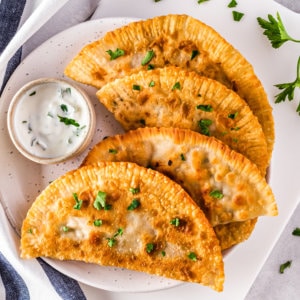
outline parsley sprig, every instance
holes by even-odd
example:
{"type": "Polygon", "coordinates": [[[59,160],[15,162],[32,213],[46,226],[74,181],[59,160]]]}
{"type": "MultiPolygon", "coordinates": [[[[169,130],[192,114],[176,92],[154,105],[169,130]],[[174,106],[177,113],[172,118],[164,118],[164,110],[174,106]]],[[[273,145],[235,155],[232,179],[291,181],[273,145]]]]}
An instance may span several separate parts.
{"type": "MultiPolygon", "coordinates": [[[[283,91],[276,95],[275,96],[275,103],[278,103],[283,102],[287,99],[290,101],[294,99],[294,94],[295,90],[297,87],[300,88],[300,56],[299,56],[297,64],[297,75],[295,81],[287,83],[276,84],[275,86],[280,90],[282,90],[283,91]]],[[[300,102],[296,110],[299,114],[300,116],[300,102]]]]}
{"type": "Polygon", "coordinates": [[[276,13],[277,21],[275,17],[270,14],[268,14],[268,20],[258,17],[257,20],[260,26],[264,29],[265,29],[263,33],[265,34],[270,41],[273,48],[278,48],[283,45],[286,41],[300,42],[300,40],[297,40],[291,37],[288,33],[286,29],[278,12],[276,13]]]}

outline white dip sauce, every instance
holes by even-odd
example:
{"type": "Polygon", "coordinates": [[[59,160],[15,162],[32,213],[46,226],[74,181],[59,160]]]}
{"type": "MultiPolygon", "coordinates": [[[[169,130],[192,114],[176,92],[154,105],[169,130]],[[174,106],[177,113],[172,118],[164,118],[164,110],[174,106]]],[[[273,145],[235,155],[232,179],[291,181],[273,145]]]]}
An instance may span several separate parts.
{"type": "Polygon", "coordinates": [[[81,144],[85,137],[90,126],[90,115],[88,106],[80,93],[71,86],[66,83],[50,82],[46,82],[30,88],[21,98],[15,109],[14,125],[17,137],[27,151],[36,156],[43,158],[53,158],[70,154],[81,144]]]}

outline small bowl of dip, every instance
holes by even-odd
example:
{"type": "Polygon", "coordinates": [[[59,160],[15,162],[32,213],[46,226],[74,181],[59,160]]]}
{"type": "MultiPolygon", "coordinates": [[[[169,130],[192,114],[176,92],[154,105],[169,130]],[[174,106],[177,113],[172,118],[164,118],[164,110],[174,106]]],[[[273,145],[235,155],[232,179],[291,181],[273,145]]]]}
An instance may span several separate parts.
{"type": "Polygon", "coordinates": [[[96,120],[94,109],[86,93],[81,89],[73,84],[61,79],[49,78],[41,78],[28,83],[17,92],[10,103],[7,120],[9,134],[13,143],[20,153],[32,161],[42,164],[50,164],[62,162],[82,153],[90,143],[94,133],[96,120]]]}

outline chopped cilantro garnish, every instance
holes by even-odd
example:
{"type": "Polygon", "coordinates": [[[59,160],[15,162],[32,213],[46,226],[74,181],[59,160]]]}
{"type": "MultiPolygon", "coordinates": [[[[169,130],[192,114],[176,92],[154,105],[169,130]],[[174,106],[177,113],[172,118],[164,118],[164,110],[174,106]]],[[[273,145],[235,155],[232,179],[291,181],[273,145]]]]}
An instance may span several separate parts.
{"type": "Polygon", "coordinates": [[[143,58],[141,63],[143,67],[144,66],[147,65],[153,58],[155,54],[153,50],[151,50],[147,52],[144,58],[143,58]]]}
{"type": "Polygon", "coordinates": [[[197,109],[207,112],[212,112],[213,110],[213,109],[211,105],[204,105],[200,104],[196,106],[197,109]]]}
{"type": "Polygon", "coordinates": [[[170,222],[170,224],[176,226],[174,227],[178,227],[180,224],[180,219],[178,218],[173,218],[170,222]]]}
{"type": "Polygon", "coordinates": [[[116,154],[119,152],[115,149],[109,149],[108,152],[112,154],[116,154]]]}
{"type": "Polygon", "coordinates": [[[191,56],[191,60],[193,60],[196,56],[200,54],[201,53],[197,50],[193,50],[191,56]]]}
{"type": "Polygon", "coordinates": [[[200,133],[201,133],[207,136],[210,136],[209,126],[213,124],[212,120],[208,119],[202,119],[198,122],[198,126],[200,127],[200,133]]]}
{"type": "Polygon", "coordinates": [[[148,64],[147,70],[153,70],[154,69],[154,65],[150,64],[148,64]]]}
{"type": "Polygon", "coordinates": [[[161,253],[164,258],[166,256],[166,252],[163,250],[162,249],[161,253]]]}
{"type": "Polygon", "coordinates": [[[72,88],[68,87],[65,89],[61,89],[61,93],[63,97],[65,95],[63,94],[67,94],[71,95],[71,89],[72,88]]]}
{"type": "Polygon", "coordinates": [[[179,91],[181,88],[180,82],[176,82],[172,88],[172,90],[178,89],[179,91]]]}
{"type": "Polygon", "coordinates": [[[180,156],[181,160],[183,161],[187,160],[186,159],[184,155],[184,154],[181,153],[180,156]]]}
{"type": "Polygon", "coordinates": [[[292,261],[288,261],[280,265],[279,271],[282,275],[284,273],[285,269],[291,267],[291,265],[292,261]]]}
{"type": "Polygon", "coordinates": [[[222,192],[218,190],[214,190],[212,191],[211,191],[209,195],[214,198],[217,199],[222,199],[224,196],[222,192]]]}
{"type": "Polygon", "coordinates": [[[61,104],[60,107],[63,112],[68,112],[68,108],[67,105],[63,104],[61,104]]]}
{"type": "Polygon", "coordinates": [[[127,208],[127,210],[133,210],[139,207],[140,206],[140,202],[139,199],[135,198],[136,199],[133,199],[131,203],[127,208]]]}
{"type": "Polygon", "coordinates": [[[100,219],[96,219],[97,220],[94,220],[93,224],[95,225],[93,226],[100,227],[103,223],[104,222],[100,219]]]}
{"type": "Polygon", "coordinates": [[[228,5],[229,9],[230,8],[236,7],[238,3],[234,0],[231,0],[229,4],[228,5]]]}
{"type": "Polygon", "coordinates": [[[243,18],[244,15],[245,14],[237,11],[232,11],[233,19],[233,20],[238,22],[239,21],[243,18]]]}
{"type": "Polygon", "coordinates": [[[300,236],[300,227],[299,229],[298,227],[294,229],[292,233],[292,234],[296,236],[300,236]]]}
{"type": "Polygon", "coordinates": [[[123,229],[121,228],[119,228],[115,234],[114,234],[112,238],[107,238],[108,242],[108,246],[111,247],[113,247],[116,243],[116,239],[114,239],[118,236],[121,236],[123,233],[123,229]]]}
{"type": "Polygon", "coordinates": [[[235,119],[237,117],[238,113],[239,112],[235,112],[235,113],[228,114],[228,118],[233,119],[235,119]]]}
{"type": "Polygon", "coordinates": [[[109,50],[105,51],[109,54],[110,58],[110,60],[112,60],[116,59],[121,56],[125,55],[125,51],[121,49],[117,48],[115,51],[109,50]]]}
{"type": "Polygon", "coordinates": [[[98,210],[104,209],[105,210],[109,210],[111,209],[111,205],[107,204],[106,201],[107,193],[100,191],[98,191],[97,195],[93,204],[94,207],[98,210]]]}
{"type": "Polygon", "coordinates": [[[67,226],[63,226],[62,229],[64,232],[68,232],[69,231],[69,227],[67,226]]]}
{"type": "Polygon", "coordinates": [[[141,90],[141,86],[139,85],[134,84],[132,87],[133,90],[136,90],[140,91],[141,90]]]}
{"type": "Polygon", "coordinates": [[[83,200],[79,200],[78,197],[77,193],[73,193],[73,199],[74,197],[76,204],[72,207],[75,209],[80,210],[83,202],[83,200]]]}
{"type": "Polygon", "coordinates": [[[198,4],[205,3],[203,2],[208,2],[210,0],[198,0],[198,4]]]}
{"type": "Polygon", "coordinates": [[[146,249],[147,253],[150,253],[154,251],[154,244],[153,243],[149,243],[146,245],[146,249]]]}
{"type": "Polygon", "coordinates": [[[155,86],[155,82],[153,80],[149,83],[149,87],[154,87],[155,86]]]}
{"type": "Polygon", "coordinates": [[[34,96],[36,93],[36,91],[34,91],[30,93],[29,96],[34,96]]]}
{"type": "Polygon", "coordinates": [[[197,261],[197,257],[195,253],[194,252],[191,252],[187,255],[189,256],[187,257],[193,261],[197,261]]]}
{"type": "Polygon", "coordinates": [[[68,126],[71,125],[75,126],[76,127],[80,127],[80,125],[76,120],[64,117],[57,115],[60,121],[61,122],[68,126]]]}
{"type": "Polygon", "coordinates": [[[134,188],[130,187],[132,188],[129,188],[129,190],[132,194],[136,194],[140,192],[140,188],[138,187],[134,188]]]}

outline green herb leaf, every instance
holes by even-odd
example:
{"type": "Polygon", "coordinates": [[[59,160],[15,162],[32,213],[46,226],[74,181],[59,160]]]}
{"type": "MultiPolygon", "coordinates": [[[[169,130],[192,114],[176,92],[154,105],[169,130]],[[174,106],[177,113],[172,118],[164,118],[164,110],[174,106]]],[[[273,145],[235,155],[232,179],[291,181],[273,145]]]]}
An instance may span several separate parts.
{"type": "Polygon", "coordinates": [[[62,228],[63,232],[68,232],[70,230],[68,226],[63,226],[62,228]]]}
{"type": "Polygon", "coordinates": [[[60,107],[63,112],[68,112],[68,108],[67,105],[63,104],[61,104],[60,107]]]}
{"type": "Polygon", "coordinates": [[[184,155],[184,154],[181,153],[180,156],[181,160],[183,161],[187,160],[186,159],[184,155]]]}
{"type": "Polygon", "coordinates": [[[178,227],[180,224],[180,219],[178,218],[173,218],[170,222],[170,224],[176,226],[174,227],[178,227]]]}
{"type": "Polygon", "coordinates": [[[238,22],[239,21],[243,18],[244,15],[245,14],[237,11],[232,11],[233,19],[233,20],[238,22]]]}
{"type": "Polygon", "coordinates": [[[78,197],[77,193],[73,193],[73,198],[74,198],[76,203],[73,208],[79,210],[80,210],[83,202],[83,200],[79,200],[78,197]]]}
{"type": "Polygon", "coordinates": [[[29,96],[34,96],[36,93],[36,91],[34,91],[30,93],[29,96]]]}
{"type": "Polygon", "coordinates": [[[109,247],[113,247],[116,243],[116,238],[117,236],[121,236],[123,233],[123,229],[121,228],[119,228],[115,234],[114,234],[112,238],[107,238],[108,241],[108,245],[109,247]]]}
{"type": "Polygon", "coordinates": [[[239,112],[235,112],[235,113],[228,114],[228,118],[233,119],[235,119],[237,117],[238,113],[239,112]]]}
{"type": "Polygon", "coordinates": [[[224,196],[222,192],[218,190],[214,190],[212,191],[211,191],[209,195],[214,198],[217,199],[222,199],[224,196]]]}
{"type": "Polygon", "coordinates": [[[76,127],[80,127],[80,125],[76,120],[61,116],[57,115],[60,121],[61,122],[68,126],[71,125],[76,127]]]}
{"type": "Polygon", "coordinates": [[[95,225],[93,226],[100,227],[103,223],[104,222],[100,219],[96,219],[97,220],[94,220],[93,224],[95,225]]]}
{"type": "Polygon", "coordinates": [[[146,252],[149,253],[150,253],[154,251],[154,244],[152,243],[148,243],[146,246],[146,252]]]}
{"type": "Polygon", "coordinates": [[[154,87],[155,86],[155,82],[153,80],[149,83],[149,87],[154,87]]]}
{"type": "Polygon", "coordinates": [[[140,192],[140,188],[138,187],[134,188],[130,187],[132,188],[129,188],[129,191],[133,194],[138,194],[140,192]]]}
{"type": "Polygon", "coordinates": [[[133,90],[136,90],[140,91],[141,90],[141,86],[139,85],[134,84],[132,87],[133,90]]]}
{"type": "Polygon", "coordinates": [[[234,0],[231,0],[231,1],[228,5],[229,9],[230,8],[236,7],[238,3],[234,0]]]}
{"type": "Polygon", "coordinates": [[[205,3],[203,2],[208,2],[210,0],[198,0],[198,4],[205,3]]]}
{"type": "MultiPolygon", "coordinates": [[[[276,95],[275,96],[275,103],[278,103],[283,102],[287,99],[290,101],[294,99],[294,95],[295,89],[300,87],[300,56],[299,56],[297,64],[297,73],[295,81],[288,83],[277,84],[274,86],[283,91],[276,95]]],[[[300,114],[299,109],[299,104],[298,107],[296,111],[300,114]]]]}
{"type": "Polygon", "coordinates": [[[181,88],[180,82],[176,82],[172,88],[172,90],[178,89],[179,91],[181,88]]]}
{"type": "Polygon", "coordinates": [[[267,37],[271,43],[272,47],[276,49],[277,48],[281,47],[285,42],[289,41],[296,42],[300,42],[300,40],[297,40],[291,37],[288,33],[286,29],[278,12],[276,13],[277,21],[275,17],[270,14],[268,16],[268,20],[258,17],[257,20],[259,24],[264,30],[263,34],[267,36],[267,37]]]}
{"type": "Polygon", "coordinates": [[[191,56],[191,60],[192,60],[201,53],[197,50],[193,50],[191,56]]]}
{"type": "Polygon", "coordinates": [[[109,210],[111,209],[111,205],[107,204],[106,201],[107,193],[100,191],[98,191],[96,198],[94,201],[93,206],[98,210],[104,209],[105,210],[109,210]]]}
{"type": "Polygon", "coordinates": [[[291,267],[291,265],[292,261],[288,261],[280,265],[279,271],[282,275],[284,273],[285,269],[291,267]]]}
{"type": "Polygon", "coordinates": [[[115,51],[109,50],[105,51],[109,54],[110,57],[110,60],[113,60],[119,58],[117,57],[123,56],[125,55],[125,51],[121,49],[117,48],[115,51]]]}
{"type": "Polygon", "coordinates": [[[147,70],[153,70],[155,68],[154,65],[150,64],[148,64],[147,70]]]}
{"type": "Polygon", "coordinates": [[[153,50],[151,50],[147,52],[144,58],[143,58],[141,63],[143,67],[144,66],[147,65],[153,58],[155,54],[153,50]]]}
{"type": "Polygon", "coordinates": [[[112,154],[116,154],[119,152],[115,149],[109,149],[108,152],[112,154]]]}
{"type": "Polygon", "coordinates": [[[212,112],[213,110],[213,109],[211,105],[204,105],[200,104],[196,106],[197,109],[207,112],[212,112]]]}
{"type": "Polygon", "coordinates": [[[298,227],[294,229],[292,233],[292,234],[296,236],[300,236],[300,227],[299,229],[298,227]]]}
{"type": "Polygon", "coordinates": [[[200,133],[201,133],[207,136],[210,136],[209,126],[213,124],[212,120],[208,119],[202,119],[198,122],[198,126],[200,127],[200,133]]]}
{"type": "Polygon", "coordinates": [[[191,252],[187,255],[189,256],[187,257],[193,261],[197,261],[197,257],[195,253],[194,252],[191,252]]]}
{"type": "Polygon", "coordinates": [[[166,252],[163,250],[162,249],[161,253],[164,258],[166,256],[166,252]]]}
{"type": "Polygon", "coordinates": [[[136,199],[133,199],[131,203],[127,208],[127,210],[133,210],[137,209],[140,205],[140,203],[139,199],[135,198],[136,199]]]}

